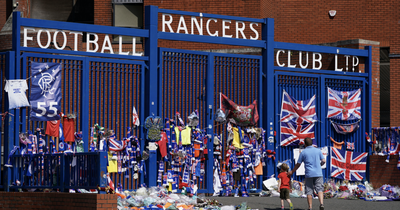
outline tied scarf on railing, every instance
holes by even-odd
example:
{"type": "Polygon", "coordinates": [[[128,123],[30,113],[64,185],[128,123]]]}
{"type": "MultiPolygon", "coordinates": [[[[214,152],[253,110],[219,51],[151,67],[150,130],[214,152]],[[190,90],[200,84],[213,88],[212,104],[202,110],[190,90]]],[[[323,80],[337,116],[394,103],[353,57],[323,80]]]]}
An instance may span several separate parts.
{"type": "Polygon", "coordinates": [[[275,161],[275,156],[276,152],[272,150],[267,150],[267,158],[269,159],[273,159],[271,160],[275,161]]]}
{"type": "Polygon", "coordinates": [[[371,139],[367,132],[365,132],[366,136],[367,143],[368,142],[371,144],[375,145],[376,144],[376,140],[372,141],[371,140],[371,139]]]}
{"type": "Polygon", "coordinates": [[[357,122],[349,124],[342,124],[334,122],[331,119],[330,121],[335,130],[338,134],[342,134],[344,135],[352,133],[357,130],[358,130],[359,126],[360,119],[357,122]]]}
{"type": "Polygon", "coordinates": [[[14,146],[14,147],[10,152],[8,156],[8,160],[6,164],[3,165],[6,167],[13,167],[12,163],[11,162],[11,157],[19,148],[19,146],[14,146]]]}

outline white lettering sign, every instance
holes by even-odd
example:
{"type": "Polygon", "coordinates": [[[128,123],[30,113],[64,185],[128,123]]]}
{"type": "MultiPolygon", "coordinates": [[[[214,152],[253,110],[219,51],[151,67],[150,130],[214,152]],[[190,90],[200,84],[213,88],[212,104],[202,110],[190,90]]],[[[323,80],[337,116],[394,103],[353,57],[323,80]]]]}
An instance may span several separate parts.
{"type": "MultiPolygon", "coordinates": [[[[234,37],[235,38],[247,39],[247,36],[245,34],[246,23],[242,21],[237,21],[233,22],[233,24],[231,20],[222,20],[221,28],[222,32],[222,37],[230,38],[234,37]],[[227,34],[227,30],[231,30],[231,26],[235,28],[235,34],[227,34]]],[[[195,34],[196,29],[198,35],[203,35],[203,18],[201,12],[199,17],[193,16],[190,17],[191,21],[190,22],[190,28],[191,34],[195,34]]],[[[162,32],[175,33],[172,27],[173,19],[172,14],[162,14],[162,32]]],[[[209,18],[206,22],[205,26],[205,30],[209,36],[219,36],[219,30],[212,31],[209,27],[213,25],[218,23],[219,20],[214,18],[209,18]]],[[[180,16],[180,18],[176,29],[176,33],[183,33],[188,34],[189,30],[188,30],[184,16],[180,16]]],[[[252,40],[257,40],[259,37],[259,32],[253,27],[258,26],[258,23],[250,22],[249,27],[252,32],[249,37],[252,40]]]]}
{"type": "MultiPolygon", "coordinates": [[[[297,64],[293,62],[292,51],[288,49],[287,54],[285,50],[277,50],[276,55],[276,63],[279,67],[283,67],[296,68],[297,64]],[[282,57],[287,57],[287,63],[286,63],[282,61],[282,57]]],[[[338,64],[340,59],[345,60],[346,70],[347,72],[349,69],[349,58],[352,57],[352,70],[354,73],[356,67],[359,65],[359,58],[356,56],[344,55],[341,59],[339,54],[335,54],[335,58],[334,62],[335,66],[335,71],[343,71],[343,68],[338,68],[338,64]]],[[[308,68],[309,64],[309,52],[305,52],[299,51],[298,56],[298,63],[300,67],[300,68],[304,69],[308,68]]],[[[312,55],[312,69],[319,70],[322,68],[322,61],[323,57],[321,53],[317,53],[313,52],[312,55]]]]}
{"type": "MultiPolygon", "coordinates": [[[[53,42],[55,49],[60,50],[64,50],[67,45],[68,41],[68,37],[66,31],[61,30],[57,30],[51,31],[47,29],[38,29],[26,27],[23,30],[23,47],[28,47],[28,43],[34,42],[42,49],[48,49],[53,42]],[[29,34],[36,31],[37,29],[36,39],[29,34]]],[[[86,52],[93,52],[108,53],[113,54],[115,53],[113,49],[111,40],[110,35],[106,34],[104,38],[100,44],[98,34],[94,33],[86,33],[86,52]]],[[[122,49],[123,42],[122,41],[122,36],[118,36],[118,43],[119,47],[118,53],[122,55],[128,55],[130,54],[134,56],[142,56],[142,53],[136,53],[136,38],[132,36],[132,52],[123,52],[122,49]]],[[[73,34],[73,40],[70,41],[73,43],[72,51],[79,51],[78,44],[79,43],[78,38],[83,36],[83,32],[69,31],[69,34],[73,34]]],[[[31,44],[35,46],[35,43],[31,44]]],[[[172,22],[172,15],[171,20],[172,22]]]]}

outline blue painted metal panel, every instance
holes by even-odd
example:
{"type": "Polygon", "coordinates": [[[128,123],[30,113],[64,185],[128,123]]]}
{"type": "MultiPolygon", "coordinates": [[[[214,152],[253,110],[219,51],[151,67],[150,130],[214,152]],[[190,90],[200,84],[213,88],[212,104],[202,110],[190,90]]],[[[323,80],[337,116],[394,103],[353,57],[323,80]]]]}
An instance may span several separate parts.
{"type": "MultiPolygon", "coordinates": [[[[16,138],[16,129],[19,128],[15,125],[17,121],[15,117],[16,115],[16,109],[9,110],[9,104],[8,97],[3,97],[4,103],[4,110],[8,110],[8,111],[13,117],[9,116],[5,118],[4,122],[8,122],[4,124],[4,152],[3,160],[7,160],[4,158],[8,156],[10,152],[17,143],[16,142],[18,138],[16,138]]],[[[5,71],[5,78],[10,80],[16,78],[15,73],[16,75],[15,58],[15,52],[11,51],[6,53],[5,60],[6,58],[5,71]]],[[[11,172],[10,168],[3,167],[3,176],[5,181],[2,185],[8,193],[11,183],[9,181],[11,176],[11,172]]]]}
{"type": "MultiPolygon", "coordinates": [[[[158,8],[154,6],[146,6],[145,9],[145,28],[150,32],[149,37],[145,39],[145,55],[149,57],[150,60],[155,62],[148,62],[148,70],[145,76],[145,81],[146,89],[149,93],[145,95],[146,108],[145,112],[146,116],[157,116],[161,113],[158,113],[158,108],[159,104],[158,99],[158,88],[159,82],[157,65],[158,57],[157,49],[158,41],[157,35],[158,27],[158,18],[154,18],[158,16],[158,8]]],[[[153,164],[157,162],[157,154],[155,150],[150,150],[150,155],[148,160],[147,175],[146,179],[149,186],[156,186],[157,174],[157,164],[153,164]]]]}
{"type": "MultiPolygon", "coordinates": [[[[367,99],[365,91],[366,87],[365,77],[353,77],[329,75],[306,74],[289,72],[277,72],[275,75],[275,82],[277,85],[275,99],[275,107],[278,107],[276,113],[276,124],[275,128],[277,132],[277,139],[276,143],[277,159],[279,161],[290,159],[292,163],[291,167],[294,167],[293,151],[293,147],[280,147],[280,135],[279,114],[281,110],[282,96],[283,90],[285,90],[292,96],[298,100],[305,100],[311,98],[315,93],[317,96],[316,103],[317,115],[319,120],[315,126],[315,134],[318,146],[322,147],[326,146],[331,147],[332,143],[329,138],[327,138],[328,135],[335,139],[336,141],[355,142],[355,151],[360,152],[364,152],[368,151],[368,146],[365,140],[364,131],[365,133],[365,127],[361,120],[361,125],[359,129],[353,133],[346,135],[336,133],[330,122],[331,120],[326,118],[326,114],[328,109],[327,87],[337,90],[345,91],[349,91],[362,88],[362,111],[366,108],[367,99]]],[[[328,156],[327,164],[327,168],[323,170],[324,178],[329,180],[330,176],[330,160],[328,156]]],[[[332,120],[335,122],[347,124],[357,122],[357,120],[342,122],[344,121],[332,120]]],[[[304,176],[298,176],[294,179],[301,181],[303,180],[304,176]]],[[[362,113],[362,118],[366,120],[364,111],[362,113]]],[[[279,171],[275,171],[276,175],[279,171]]]]}
{"type": "MultiPolygon", "coordinates": [[[[92,126],[97,123],[107,129],[113,130],[116,134],[116,138],[121,140],[127,136],[127,127],[132,127],[132,107],[134,106],[139,115],[140,122],[144,122],[144,115],[143,110],[145,109],[144,104],[144,71],[145,67],[144,62],[140,61],[117,60],[94,58],[90,58],[88,67],[91,76],[89,80],[90,87],[89,88],[90,95],[89,100],[89,125],[92,126]]],[[[124,173],[112,173],[110,176],[115,185],[121,184],[123,188],[128,190],[137,189],[143,181],[143,177],[137,179],[133,179],[134,169],[129,167],[128,172],[129,178],[126,178],[124,173]]],[[[143,126],[133,129],[133,135],[140,139],[144,139],[143,126]]],[[[143,140],[140,145],[143,147],[143,140]]]]}
{"type": "Polygon", "coordinates": [[[306,69],[294,68],[286,67],[282,67],[276,66],[274,67],[275,71],[281,71],[292,72],[308,74],[316,74],[335,75],[340,76],[347,75],[345,76],[364,77],[368,77],[368,73],[349,72],[343,72],[328,70],[324,70],[306,69]]]}
{"type": "MultiPolygon", "coordinates": [[[[207,76],[212,76],[208,74],[209,53],[174,49],[160,48],[160,76],[161,80],[160,99],[160,113],[163,119],[167,118],[171,119],[175,119],[175,113],[179,112],[184,122],[188,122],[187,117],[192,111],[199,110],[199,128],[207,130],[208,134],[213,135],[212,131],[208,130],[207,126],[210,121],[211,116],[207,104],[213,102],[209,97],[207,100],[206,85],[207,76]],[[192,100],[192,103],[187,103],[192,100]]],[[[210,170],[209,171],[210,166],[212,171],[212,162],[210,162],[212,151],[209,151],[209,161],[205,162],[206,175],[202,183],[198,182],[199,192],[209,193],[210,188],[208,186],[212,179],[208,178],[210,170]]],[[[212,150],[212,145],[207,147],[212,150]]]]}
{"type": "Polygon", "coordinates": [[[89,153],[63,154],[43,154],[27,155],[23,156],[19,155],[14,155],[12,158],[13,167],[9,181],[13,184],[9,189],[13,189],[26,188],[24,189],[37,188],[42,189],[46,188],[63,191],[66,189],[97,189],[98,186],[105,187],[107,184],[105,177],[107,164],[107,154],[104,152],[93,152],[89,153]]]}
{"type": "Polygon", "coordinates": [[[158,38],[160,39],[173,40],[180,41],[201,42],[205,43],[222,44],[230,45],[243,46],[254,47],[265,48],[265,42],[260,40],[237,39],[235,38],[218,37],[208,36],[199,35],[185,34],[176,33],[162,32],[158,32],[158,38]]]}
{"type": "Polygon", "coordinates": [[[63,154],[48,154],[44,155],[37,154],[33,155],[27,155],[23,156],[19,155],[14,155],[12,158],[13,167],[12,168],[12,175],[9,180],[12,185],[9,189],[22,188],[42,188],[58,189],[62,188],[63,182],[61,178],[62,173],[61,168],[65,167],[63,160],[64,159],[63,154]],[[30,172],[33,175],[29,175],[30,172]],[[16,183],[19,182],[20,184],[16,183]]]}
{"type": "MultiPolygon", "coordinates": [[[[0,90],[5,90],[4,89],[5,85],[5,79],[7,79],[6,75],[8,74],[8,69],[11,62],[12,64],[14,57],[15,56],[10,56],[9,54],[13,52],[1,52],[0,55],[0,90]]],[[[2,91],[0,93],[0,113],[4,113],[8,111],[5,106],[6,106],[6,94],[2,91]]],[[[4,129],[5,133],[9,133],[7,131],[8,130],[9,124],[5,122],[8,122],[9,116],[7,116],[3,118],[5,119],[0,121],[2,129],[4,125],[4,129]]],[[[5,170],[4,169],[0,169],[0,188],[4,188],[4,181],[3,179],[5,170]]],[[[0,145],[7,145],[5,140],[6,140],[7,135],[6,134],[4,135],[0,135],[0,145]]]]}
{"type": "MultiPolygon", "coordinates": [[[[206,175],[203,185],[199,186],[204,192],[213,193],[212,180],[208,177],[212,177],[213,167],[213,144],[211,140],[215,133],[221,134],[224,146],[227,140],[226,125],[222,125],[213,121],[213,114],[216,109],[220,107],[219,100],[219,92],[223,93],[240,105],[248,105],[257,99],[259,111],[260,107],[261,84],[259,79],[261,74],[262,60],[261,56],[243,55],[237,55],[218,53],[211,53],[172,49],[160,48],[161,66],[162,73],[161,75],[162,87],[161,92],[162,98],[160,99],[162,110],[163,118],[173,118],[176,111],[180,112],[184,122],[189,114],[196,109],[199,110],[200,118],[200,128],[204,128],[211,137],[208,142],[209,156],[206,166],[206,175]],[[192,100],[192,104],[187,102],[192,100]]],[[[261,187],[262,177],[259,177],[256,185],[261,187]]]]}
{"type": "MultiPolygon", "coordinates": [[[[262,55],[264,60],[263,65],[263,73],[266,77],[265,79],[263,75],[264,83],[264,87],[263,96],[263,100],[266,104],[262,104],[262,109],[267,109],[263,116],[264,128],[266,131],[265,138],[267,150],[275,151],[274,144],[274,128],[276,121],[275,110],[277,109],[272,102],[274,101],[275,86],[274,75],[274,19],[266,19],[266,23],[262,27],[262,39],[266,40],[267,48],[262,50],[262,55]]],[[[264,179],[274,174],[275,174],[275,164],[267,163],[266,171],[264,167],[264,179]]]]}
{"type": "MultiPolygon", "coordinates": [[[[206,121],[205,119],[206,127],[206,131],[209,136],[207,143],[207,147],[209,154],[213,154],[213,149],[214,129],[214,118],[213,113],[214,115],[213,108],[215,111],[214,94],[215,96],[214,85],[214,59],[216,59],[212,56],[208,56],[208,62],[206,74],[206,82],[205,94],[206,100],[205,104],[206,114],[206,121]]],[[[206,184],[206,188],[208,193],[213,193],[214,191],[213,187],[213,183],[209,177],[213,177],[213,169],[214,157],[213,155],[209,155],[207,163],[205,180],[206,184]]]]}
{"type": "MultiPolygon", "coordinates": [[[[42,53],[46,53],[63,54],[81,56],[99,56],[99,53],[89,52],[76,51],[64,50],[50,49],[46,49],[27,47],[19,47],[20,51],[25,51],[42,53]]],[[[149,60],[149,57],[147,56],[136,56],[128,55],[112,54],[105,53],[101,54],[101,57],[111,58],[126,59],[131,60],[129,59],[145,60],[149,60]]]]}
{"type": "MultiPolygon", "coordinates": [[[[282,97],[284,90],[290,95],[298,100],[305,100],[309,99],[315,95],[317,96],[320,95],[319,90],[319,79],[317,75],[307,75],[295,73],[283,72],[279,72],[279,74],[276,74],[275,81],[275,92],[276,92],[274,101],[276,109],[276,119],[275,123],[276,139],[275,147],[276,155],[276,160],[281,162],[288,159],[292,160],[292,165],[289,167],[293,168],[294,164],[293,153],[293,147],[280,147],[280,124],[279,122],[281,109],[282,97]]],[[[318,137],[320,131],[321,123],[315,123],[315,134],[318,146],[325,146],[318,137]]],[[[320,102],[316,100],[316,107],[320,107],[320,102]]],[[[322,119],[319,113],[317,113],[318,119],[322,119]]],[[[275,174],[279,174],[274,165],[275,174]]],[[[276,161],[275,165],[278,163],[276,161]]]]}

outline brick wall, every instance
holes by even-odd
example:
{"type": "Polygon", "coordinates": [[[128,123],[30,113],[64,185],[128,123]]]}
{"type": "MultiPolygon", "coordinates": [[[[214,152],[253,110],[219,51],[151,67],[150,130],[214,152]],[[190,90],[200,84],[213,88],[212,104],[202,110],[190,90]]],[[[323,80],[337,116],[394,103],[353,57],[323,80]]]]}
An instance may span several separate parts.
{"type": "Polygon", "coordinates": [[[11,209],[15,210],[18,209],[24,210],[35,209],[40,209],[75,210],[89,210],[94,209],[101,210],[106,210],[117,209],[117,195],[113,194],[81,194],[59,193],[55,193],[23,192],[0,192],[0,209],[11,209]]]}
{"type": "Polygon", "coordinates": [[[389,163],[385,162],[387,156],[383,156],[371,155],[369,157],[370,161],[370,165],[369,169],[370,173],[370,182],[373,186],[374,188],[378,188],[382,186],[384,184],[389,184],[393,186],[400,186],[400,170],[397,169],[397,164],[399,156],[397,155],[392,155],[391,154],[389,163]]]}
{"type": "Polygon", "coordinates": [[[7,2],[5,1],[0,1],[0,31],[2,27],[3,29],[3,26],[5,23],[8,17],[7,16],[7,2]]]}
{"type": "Polygon", "coordinates": [[[2,32],[0,35],[0,47],[1,45],[0,51],[3,51],[12,50],[12,36],[11,31],[9,32],[2,32]]]}
{"type": "MultiPolygon", "coordinates": [[[[269,17],[275,19],[275,41],[300,43],[309,44],[315,44],[335,42],[339,40],[365,39],[380,42],[379,47],[390,47],[390,54],[400,54],[400,42],[398,38],[400,35],[400,14],[397,12],[400,7],[400,1],[370,0],[338,1],[292,0],[279,0],[272,2],[266,1],[261,12],[261,18],[269,17]],[[337,10],[335,18],[330,18],[328,14],[329,10],[337,10]],[[272,12],[270,7],[273,7],[272,12]]],[[[400,126],[400,104],[398,100],[400,96],[400,81],[399,77],[400,65],[400,58],[391,58],[390,62],[391,86],[391,101],[390,126],[400,126]]],[[[380,113],[379,109],[379,55],[373,62],[373,68],[378,70],[373,72],[373,99],[372,101],[373,117],[372,127],[379,127],[380,123],[379,118],[380,113]]],[[[374,54],[379,49],[374,47],[374,54]]]]}
{"type": "Polygon", "coordinates": [[[112,15],[112,5],[111,0],[94,0],[94,24],[97,25],[101,25],[112,26],[113,22],[112,21],[113,16],[112,15]]]}

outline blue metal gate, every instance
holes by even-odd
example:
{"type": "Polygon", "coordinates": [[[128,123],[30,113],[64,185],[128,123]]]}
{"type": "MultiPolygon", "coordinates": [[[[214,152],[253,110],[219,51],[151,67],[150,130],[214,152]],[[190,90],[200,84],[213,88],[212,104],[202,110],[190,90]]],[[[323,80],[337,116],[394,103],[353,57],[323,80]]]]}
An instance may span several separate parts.
{"type": "MultiPolygon", "coordinates": [[[[325,138],[328,134],[339,140],[356,141],[356,151],[368,151],[369,147],[365,144],[363,133],[370,130],[371,100],[371,47],[365,50],[347,49],[330,47],[274,42],[274,25],[272,19],[256,19],[170,10],[150,6],[145,9],[146,21],[145,29],[131,29],[49,21],[21,18],[18,13],[14,13],[13,36],[13,51],[0,54],[0,66],[3,79],[5,73],[8,79],[29,78],[30,61],[51,62],[63,63],[62,110],[65,114],[74,113],[78,118],[75,125],[75,131],[82,131],[84,138],[90,139],[90,127],[97,123],[102,126],[115,131],[118,140],[127,135],[127,128],[131,123],[132,106],[136,106],[142,125],[145,117],[155,115],[164,118],[171,118],[179,111],[184,119],[194,110],[198,110],[200,115],[200,128],[204,129],[209,136],[207,144],[209,154],[213,153],[213,134],[221,134],[224,146],[227,138],[226,127],[215,122],[213,116],[219,105],[219,92],[223,93],[238,104],[247,105],[256,100],[260,117],[258,126],[266,129],[267,149],[277,150],[277,160],[290,159],[294,156],[290,148],[279,147],[279,141],[274,142],[274,130],[279,135],[279,116],[282,93],[283,89],[299,100],[307,99],[316,94],[318,116],[321,122],[317,123],[316,134],[319,146],[328,146],[331,142],[325,138]],[[145,56],[138,56],[50,49],[22,46],[20,39],[22,27],[44,28],[92,33],[114,34],[143,37],[145,41],[145,56]],[[257,40],[173,33],[158,31],[158,17],[163,13],[177,15],[250,22],[261,27],[261,38],[257,40]],[[361,73],[279,67],[274,65],[274,49],[315,52],[358,56],[364,58],[365,70],[361,73]],[[343,90],[352,90],[362,87],[362,128],[344,139],[336,136],[325,116],[327,108],[327,87],[343,90]],[[225,54],[163,48],[158,48],[158,39],[221,44],[262,48],[262,56],[225,54]]],[[[88,180],[79,180],[78,173],[93,174],[97,183],[102,180],[102,174],[98,170],[105,172],[104,161],[107,157],[100,153],[81,153],[76,168],[68,167],[74,157],[68,155],[60,157],[59,163],[63,169],[58,174],[57,184],[40,182],[33,179],[27,181],[30,188],[92,188],[95,183],[88,180]],[[86,159],[101,166],[90,168],[86,159]]],[[[4,128],[4,135],[0,140],[7,139],[4,143],[5,158],[14,145],[19,145],[18,133],[45,127],[43,123],[29,121],[29,108],[22,108],[17,110],[10,110],[13,115],[4,128]]],[[[120,184],[125,189],[135,189],[143,182],[155,187],[157,178],[157,153],[153,149],[147,162],[147,176],[142,175],[137,181],[132,178],[134,171],[129,170],[129,180],[122,174],[112,174],[113,183],[120,184]]],[[[14,161],[18,167],[8,170],[0,176],[7,175],[7,183],[0,183],[7,186],[23,179],[26,167],[21,156],[16,155],[14,161]]],[[[201,192],[213,193],[213,156],[209,155],[209,159],[205,163],[205,180],[199,186],[201,192]]],[[[263,179],[277,172],[274,161],[267,161],[264,176],[257,179],[256,187],[261,188],[263,179]]],[[[141,151],[146,145],[143,127],[134,129],[134,133],[141,141],[141,151]]],[[[330,176],[329,167],[324,172],[326,178],[330,176]]],[[[89,147],[87,139],[84,146],[86,152],[89,147]]]]}
{"type": "MultiPolygon", "coordinates": [[[[328,146],[329,151],[332,144],[329,136],[338,141],[350,142],[355,143],[355,151],[360,152],[370,152],[370,146],[365,139],[365,133],[371,131],[371,123],[370,119],[371,113],[371,93],[369,84],[371,84],[370,78],[371,72],[371,47],[367,47],[363,50],[317,46],[310,47],[309,45],[275,42],[274,49],[285,50],[315,52],[337,55],[337,54],[359,56],[363,61],[366,67],[358,72],[345,72],[329,70],[319,70],[284,67],[276,66],[270,63],[268,68],[267,101],[274,100],[273,106],[267,104],[268,116],[268,125],[273,125],[271,131],[276,131],[275,138],[273,132],[269,133],[271,141],[268,142],[267,147],[276,151],[277,157],[277,161],[292,160],[291,169],[295,164],[293,150],[292,146],[280,147],[280,116],[283,90],[298,100],[306,100],[316,95],[316,112],[319,121],[315,123],[315,137],[317,141],[317,147],[323,147],[328,146]],[[361,88],[361,115],[360,128],[351,134],[343,135],[336,133],[330,121],[340,122],[336,120],[327,118],[328,104],[327,87],[337,90],[346,91],[351,91],[361,88]]],[[[331,171],[330,154],[327,160],[327,165],[323,172],[325,179],[331,179],[331,171]]],[[[268,165],[268,174],[278,174],[277,168],[273,165],[268,165]]],[[[296,180],[303,180],[305,176],[296,176],[296,180]]],[[[354,123],[358,120],[346,121],[346,124],[354,123]]],[[[368,171],[365,179],[368,179],[368,171]]]]}
{"type": "MultiPolygon", "coordinates": [[[[72,114],[78,116],[75,122],[75,132],[86,130],[89,134],[89,127],[98,124],[115,132],[117,139],[123,139],[127,134],[127,128],[131,123],[132,107],[135,106],[137,110],[143,109],[144,61],[132,61],[94,58],[86,57],[74,57],[48,54],[26,53],[21,55],[21,73],[22,78],[30,78],[30,61],[41,62],[51,62],[62,63],[63,67],[62,78],[62,87],[63,93],[62,102],[63,106],[61,111],[66,114],[72,114]]],[[[21,117],[19,133],[24,133],[29,130],[34,131],[45,128],[45,122],[30,121],[29,108],[22,108],[18,111],[21,117]]],[[[66,178],[70,181],[68,185],[72,188],[80,187],[85,188],[90,188],[97,187],[88,180],[82,184],[77,175],[79,167],[73,167],[64,171],[66,178]]],[[[143,181],[143,177],[136,179],[131,179],[125,178],[125,174],[111,173],[111,177],[116,185],[120,184],[126,189],[136,189],[143,181]]],[[[27,165],[22,164],[23,160],[21,158],[14,161],[18,163],[17,171],[14,170],[12,174],[11,183],[23,180],[27,165]]],[[[86,168],[99,161],[91,158],[94,154],[88,153],[81,155],[80,159],[86,168]]],[[[32,182],[27,180],[26,184],[30,187],[41,188],[52,187],[61,188],[53,183],[48,183],[32,182]]],[[[142,126],[133,130],[133,134],[142,140],[143,132],[142,126]]],[[[47,146],[52,139],[58,149],[58,138],[51,137],[46,137],[47,146]]],[[[92,174],[90,177],[94,180],[99,180],[98,174],[92,174]]],[[[130,167],[129,176],[133,178],[134,169],[130,167]]],[[[70,164],[73,159],[69,158],[62,165],[70,164]]],[[[140,113],[140,119],[143,123],[143,113],[140,113]]],[[[38,179],[42,178],[43,174],[39,174],[38,179]]]]}
{"type": "MultiPolygon", "coordinates": [[[[222,93],[237,103],[243,105],[251,104],[255,100],[260,101],[261,97],[261,83],[260,78],[262,62],[262,57],[260,56],[225,54],[219,53],[211,53],[161,48],[160,51],[160,56],[162,64],[160,93],[161,93],[160,103],[161,101],[160,111],[163,117],[173,118],[176,112],[182,113],[182,118],[186,121],[189,114],[195,110],[199,110],[200,124],[200,129],[208,130],[204,128],[212,128],[208,133],[210,141],[207,146],[209,150],[208,160],[205,167],[207,176],[202,184],[199,184],[200,192],[206,192],[211,193],[210,188],[207,187],[206,183],[212,183],[212,180],[207,180],[212,177],[213,165],[213,143],[214,134],[220,134],[222,138],[222,157],[225,156],[225,149],[227,138],[226,125],[215,123],[213,114],[219,106],[219,93],[222,93]],[[214,104],[207,107],[207,104],[214,104]]],[[[262,178],[260,175],[257,181],[257,187],[261,188],[262,178]]],[[[258,111],[261,116],[262,112],[259,104],[258,111]]]]}

